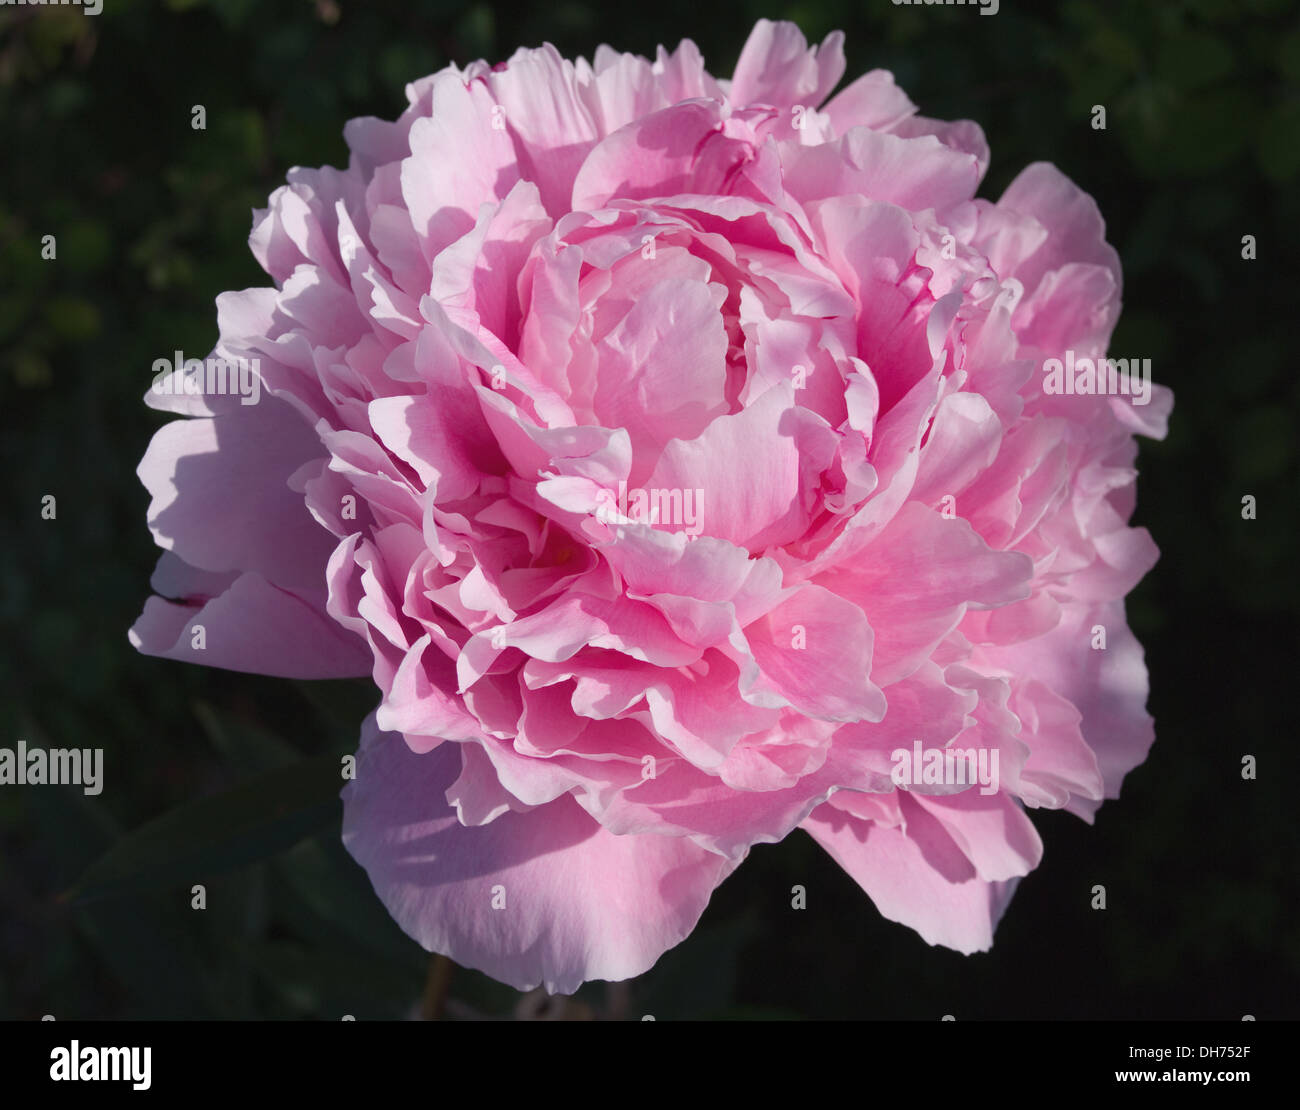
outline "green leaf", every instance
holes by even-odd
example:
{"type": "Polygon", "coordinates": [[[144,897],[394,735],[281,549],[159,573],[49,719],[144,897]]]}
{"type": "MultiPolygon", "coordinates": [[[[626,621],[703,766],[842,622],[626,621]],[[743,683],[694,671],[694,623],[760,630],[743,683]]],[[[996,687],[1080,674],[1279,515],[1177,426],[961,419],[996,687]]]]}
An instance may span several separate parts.
{"type": "Polygon", "coordinates": [[[103,855],[60,900],[82,903],[113,895],[174,884],[187,885],[277,854],[293,846],[309,834],[338,819],[338,797],[342,783],[339,758],[332,755],[306,760],[258,775],[225,792],[182,805],[127,834],[103,855]]]}

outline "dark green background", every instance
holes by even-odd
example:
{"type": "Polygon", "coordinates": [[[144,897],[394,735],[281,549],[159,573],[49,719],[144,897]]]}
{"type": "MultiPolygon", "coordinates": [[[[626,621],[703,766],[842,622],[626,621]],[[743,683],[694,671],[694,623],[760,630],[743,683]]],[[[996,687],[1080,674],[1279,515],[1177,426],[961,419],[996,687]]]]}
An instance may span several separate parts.
{"type": "MultiPolygon", "coordinates": [[[[994,152],[982,195],[994,198],[1026,162],[1052,160],[1097,198],[1125,267],[1125,304],[1114,349],[1147,358],[1177,398],[1168,440],[1142,443],[1137,522],[1151,528],[1164,557],[1129,601],[1132,625],[1147,648],[1158,743],[1092,829],[1063,813],[1037,813],[1046,858],[1022,884],[989,953],[964,959],[880,918],[868,899],[803,833],[758,849],[715,896],[696,933],[632,986],[633,1014],[836,1017],[1296,1017],[1300,989],[1296,824],[1297,504],[1295,317],[1300,131],[1300,29],[1294,0],[1043,4],[1005,0],[994,18],[973,8],[895,7],[886,0],[789,4],[547,3],[523,12],[483,3],[108,0],[97,19],[75,9],[0,9],[0,385],[4,542],[0,547],[0,744],[105,747],[107,790],[97,799],[72,788],[0,789],[0,1017],[401,1017],[423,993],[428,958],[394,926],[338,843],[338,803],[328,803],[319,832],[290,851],[210,878],[206,912],[189,909],[189,880],[72,906],[56,897],[125,833],[162,813],[302,757],[348,751],[374,694],[362,683],[289,683],[139,657],[126,643],[156,558],[134,469],[160,417],[141,403],[154,359],[212,347],[217,293],[266,282],[245,246],[251,216],[292,165],[346,164],[342,124],[355,115],[397,116],[406,82],[439,68],[550,41],[570,57],[605,43],[644,54],[691,36],[716,74],[727,75],[755,18],[795,18],[814,41],[836,27],[847,31],[848,77],[885,66],[927,115],[978,120],[994,152]],[[40,261],[40,236],[57,234],[58,261],[40,261]],[[1088,908],[1093,884],[1107,885],[1109,909],[1088,908]],[[1241,260],[1242,235],[1257,236],[1259,261],[1241,260]],[[57,520],[40,520],[40,497],[57,495],[57,520]],[[207,106],[208,130],[190,129],[192,104],[207,106]],[[1242,495],[1258,497],[1258,520],[1241,520],[1242,495]],[[790,909],[793,884],[808,888],[807,911],[790,909]],[[1108,107],[1107,131],[1088,126],[1096,103],[1108,107]],[[1245,753],[1258,757],[1258,780],[1240,778],[1245,753]]],[[[451,996],[483,1013],[508,1014],[518,996],[472,972],[456,971],[451,996]]]]}

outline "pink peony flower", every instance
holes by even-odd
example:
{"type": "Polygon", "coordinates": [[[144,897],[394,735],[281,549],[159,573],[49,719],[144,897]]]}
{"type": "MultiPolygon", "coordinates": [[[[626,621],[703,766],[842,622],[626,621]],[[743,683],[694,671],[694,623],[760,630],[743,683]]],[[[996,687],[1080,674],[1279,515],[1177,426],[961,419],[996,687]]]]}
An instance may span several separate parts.
{"type": "Polygon", "coordinates": [[[813,49],[792,24],[759,22],[730,81],[710,77],[691,41],[651,61],[600,47],[593,63],[566,61],[550,46],[416,81],[399,121],[352,120],[348,169],[294,170],[255,218],[250,247],[276,285],[220,296],[218,357],[255,370],[259,396],[198,388],[183,368],[159,377],[148,403],[190,417],[162,427],[139,468],[162,557],[131,642],[151,655],[305,679],[371,674],[383,699],[363,728],[357,778],[345,788],[344,840],[399,924],[422,945],[518,987],[570,992],[585,980],[633,977],[690,933],[716,887],[754,846],[805,828],[864,889],[883,915],[962,953],[985,949],[1019,879],[1038,864],[1042,845],[1026,810],[1061,807],[1089,821],[1153,742],[1142,651],[1125,624],[1123,599],[1158,557],[1148,533],[1126,525],[1135,502],[1135,433],[1164,436],[1171,394],[1103,361],[1120,306],[1120,267],[1093,201],[1048,164],[1027,167],[996,203],[973,198],[989,159],[979,127],[924,118],[884,71],[868,72],[827,101],[846,68],[838,32],[813,49]]]}

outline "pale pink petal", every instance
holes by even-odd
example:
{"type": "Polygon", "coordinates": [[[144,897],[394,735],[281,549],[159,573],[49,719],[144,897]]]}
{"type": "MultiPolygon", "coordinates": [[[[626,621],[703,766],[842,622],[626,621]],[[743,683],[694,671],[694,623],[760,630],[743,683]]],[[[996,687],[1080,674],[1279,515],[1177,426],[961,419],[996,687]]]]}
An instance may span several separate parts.
{"type": "Polygon", "coordinates": [[[259,575],[246,572],[219,595],[193,603],[175,603],[151,596],[129,635],[131,644],[146,654],[244,672],[294,678],[332,678],[361,676],[370,672],[369,656],[358,639],[329,620],[317,606],[269,583],[259,575]]]}
{"type": "Polygon", "coordinates": [[[457,747],[448,744],[419,756],[397,736],[366,726],[356,777],[344,790],[344,844],[368,873],[375,888],[401,927],[427,949],[452,955],[461,965],[486,971],[522,991],[541,985],[553,993],[571,993],[589,979],[621,980],[640,974],[691,932],[715,888],[737,865],[680,837],[617,837],[606,831],[567,796],[527,813],[506,812],[479,828],[462,826],[443,796],[462,771],[457,747]]]}
{"type": "Polygon", "coordinates": [[[1014,892],[1017,880],[986,881],[976,876],[974,869],[940,825],[917,807],[910,810],[906,831],[855,818],[840,810],[823,806],[802,825],[870,896],[882,916],[915,929],[927,943],[952,948],[967,954],[991,948],[994,931],[1014,892]]]}

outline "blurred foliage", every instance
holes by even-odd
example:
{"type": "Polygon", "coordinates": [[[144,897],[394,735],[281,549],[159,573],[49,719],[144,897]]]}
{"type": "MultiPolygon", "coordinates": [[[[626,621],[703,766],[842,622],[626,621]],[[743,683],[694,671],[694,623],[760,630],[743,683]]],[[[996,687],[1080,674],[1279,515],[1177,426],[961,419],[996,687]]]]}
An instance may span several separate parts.
{"type": "MultiPolygon", "coordinates": [[[[1294,310],[1281,268],[1296,257],[1300,161],[1300,25],[1293,0],[1168,0],[1164,3],[1003,4],[992,19],[973,9],[830,0],[707,8],[678,0],[628,6],[568,0],[527,9],[458,0],[109,0],[98,18],[73,7],[0,10],[0,395],[5,508],[0,607],[7,645],[0,668],[0,745],[104,746],[108,789],[95,798],[68,787],[0,791],[0,1017],[405,1017],[429,1006],[429,959],[394,926],[338,840],[338,812],[290,850],[211,872],[206,912],[190,910],[189,882],[82,903],[59,898],[93,861],[152,819],[298,761],[347,753],[375,695],[362,683],[289,683],[140,658],[126,643],[156,557],[134,468],[160,418],[141,403],[155,358],[212,347],[217,293],[265,283],[245,244],[251,216],[292,165],[347,164],[341,128],[354,115],[396,116],[406,82],[442,67],[552,40],[565,55],[590,55],[600,41],[643,54],[694,37],[715,73],[727,74],[757,17],[794,18],[814,41],[836,27],[848,32],[849,75],[887,67],[928,116],[977,119],[994,151],[983,195],[995,197],[1027,162],[1054,161],[1097,198],[1125,267],[1125,309],[1113,348],[1147,358],[1178,397],[1168,440],[1142,444],[1138,522],[1152,529],[1164,558],[1130,600],[1131,621],[1147,650],[1158,745],[1091,829],[1064,814],[1039,814],[1046,859],[1021,886],[990,954],[963,959],[889,923],[805,835],[759,849],[717,893],[697,932],[627,990],[584,987],[582,1007],[658,1017],[1141,1017],[1294,1016],[1300,972],[1293,805],[1297,623],[1297,376],[1285,346],[1294,310]],[[1241,755],[1259,757],[1259,781],[1240,780],[1241,755]],[[1109,909],[1089,909],[1092,884],[1107,884],[1109,909]],[[1242,495],[1258,497],[1259,520],[1240,519],[1242,495]],[[1259,261],[1241,259],[1245,234],[1257,236],[1259,261]],[[43,495],[57,496],[57,520],[40,519],[43,495]],[[808,888],[808,909],[791,909],[793,884],[808,888]],[[205,105],[208,129],[191,130],[192,105],[205,105]],[[1108,108],[1105,132],[1088,124],[1095,104],[1108,108]],[[44,235],[57,236],[57,259],[41,259],[44,235]]],[[[473,972],[454,972],[448,1015],[510,1014],[529,1001],[473,972]]]]}

